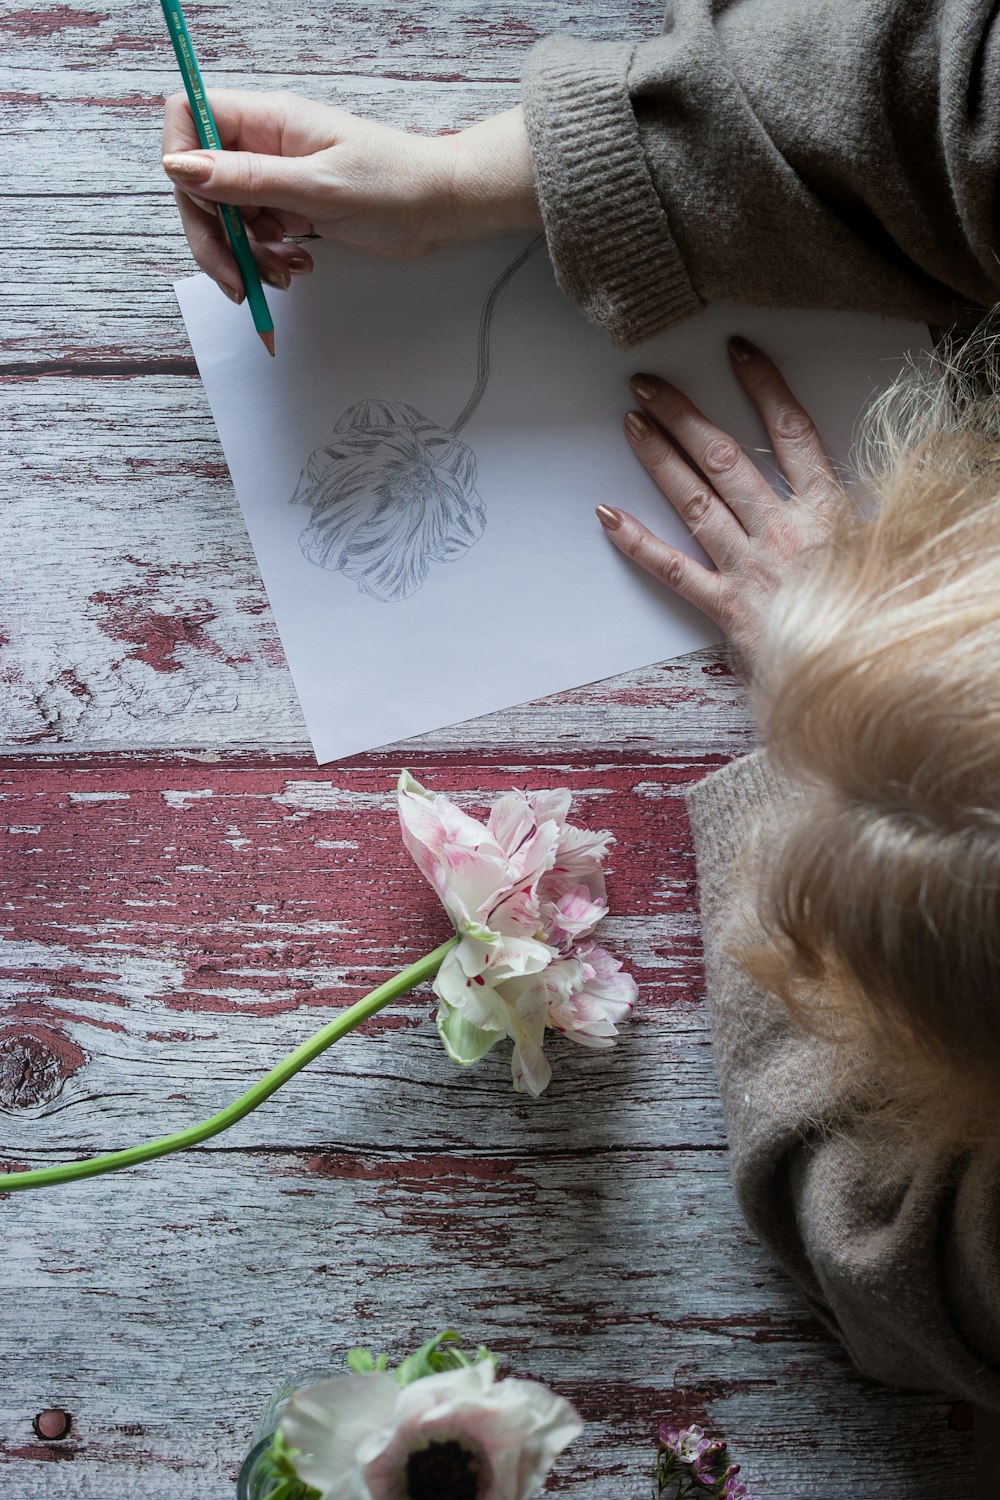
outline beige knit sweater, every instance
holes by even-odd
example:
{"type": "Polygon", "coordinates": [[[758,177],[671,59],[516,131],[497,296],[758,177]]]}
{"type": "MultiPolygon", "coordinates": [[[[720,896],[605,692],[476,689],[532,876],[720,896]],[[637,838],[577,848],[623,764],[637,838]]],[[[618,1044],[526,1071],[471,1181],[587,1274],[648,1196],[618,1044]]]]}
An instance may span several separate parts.
{"type": "Polygon", "coordinates": [[[547,38],[528,55],[523,98],[541,207],[556,274],[569,296],[619,343],[636,343],[714,300],[770,306],[853,308],[947,324],[1000,298],[998,183],[1000,179],[1000,20],[993,0],[669,0],[663,34],[641,42],[593,43],[562,37],[547,38]]]}
{"type": "Polygon", "coordinates": [[[726,945],[738,919],[739,863],[746,859],[766,808],[790,792],[760,751],[711,775],[687,793],[687,805],[695,834],[713,1048],[727,1124],[736,1197],[751,1227],[800,1286],[815,1311],[835,1331],[862,1372],[889,1383],[938,1390],[1000,1410],[1000,1125],[995,1140],[972,1150],[957,1148],[920,1119],[872,1109],[872,1100],[885,1095],[875,1063],[862,1055],[845,1071],[842,1047],[804,1033],[777,999],[756,986],[726,953],[726,945]]]}

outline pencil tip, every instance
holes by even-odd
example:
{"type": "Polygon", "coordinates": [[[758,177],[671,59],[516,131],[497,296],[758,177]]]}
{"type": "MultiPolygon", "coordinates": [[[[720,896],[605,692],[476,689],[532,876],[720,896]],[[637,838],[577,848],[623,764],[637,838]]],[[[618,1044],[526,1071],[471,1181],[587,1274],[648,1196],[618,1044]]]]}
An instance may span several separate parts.
{"type": "Polygon", "coordinates": [[[275,357],[275,342],[273,329],[266,332],[259,330],[259,336],[264,344],[271,357],[275,357]]]}

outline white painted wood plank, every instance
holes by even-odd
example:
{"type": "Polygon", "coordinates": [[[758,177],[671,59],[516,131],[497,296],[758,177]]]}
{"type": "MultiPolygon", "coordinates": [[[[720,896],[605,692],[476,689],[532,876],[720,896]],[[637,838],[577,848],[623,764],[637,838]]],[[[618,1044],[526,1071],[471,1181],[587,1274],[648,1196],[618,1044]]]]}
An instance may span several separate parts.
{"type": "MultiPolygon", "coordinates": [[[[456,78],[517,80],[527,48],[542,37],[556,31],[604,40],[654,35],[661,27],[662,0],[593,0],[584,11],[567,0],[531,0],[531,4],[489,0],[467,5],[459,0],[409,0],[406,5],[349,1],[334,9],[320,0],[302,0],[293,11],[277,11],[263,0],[204,0],[185,8],[200,66],[208,81],[223,74],[268,79],[274,76],[337,78],[355,76],[431,80],[443,85],[456,78]]],[[[104,6],[69,6],[54,0],[6,10],[0,22],[7,44],[7,65],[13,72],[23,68],[84,73],[88,81],[110,66],[147,78],[151,71],[168,67],[169,46],[160,11],[119,0],[104,6]]]]}
{"type": "Polygon", "coordinates": [[[937,1500],[945,1471],[952,1495],[966,1492],[968,1437],[948,1431],[941,1405],[925,1397],[892,1395],[856,1378],[740,1228],[718,1155],[578,1154],[568,1144],[560,1158],[514,1157],[501,1172],[481,1157],[371,1152],[328,1160],[291,1153],[208,1152],[121,1179],[61,1190],[46,1204],[26,1196],[5,1201],[6,1273],[21,1295],[0,1302],[5,1371],[0,1404],[7,1497],[38,1500],[56,1476],[73,1496],[141,1495],[157,1500],[220,1500],[231,1492],[233,1466],[270,1391],[290,1370],[335,1359],[357,1341],[401,1351],[428,1330],[454,1324],[495,1347],[518,1373],[550,1381],[577,1403],[592,1425],[559,1474],[576,1500],[646,1496],[651,1448],[659,1415],[695,1419],[726,1433],[756,1492],[773,1500],[849,1500],[876,1487],[881,1500],[937,1500]],[[35,1410],[55,1403],[74,1413],[73,1464],[46,1465],[27,1425],[35,1410]]]}
{"type": "MultiPolygon", "coordinates": [[[[388,1030],[375,1024],[339,1043],[220,1141],[223,1146],[357,1150],[366,1144],[383,1149],[406,1142],[413,1130],[422,1147],[459,1151],[488,1143],[490,1154],[573,1150],[610,1153],[625,1149],[723,1148],[724,1135],[705,1031],[701,1021],[652,1015],[633,1022],[624,1043],[605,1057],[557,1040],[548,1047],[555,1078],[541,1101],[524,1100],[511,1089],[509,1047],[501,1045],[475,1070],[458,1069],[445,1057],[427,1004],[394,1009],[388,1030]],[[579,1111],[581,1093],[588,1101],[587,1111],[579,1111]]],[[[139,1003],[122,1014],[123,1032],[105,1030],[114,1021],[105,1003],[96,1025],[87,1025],[87,1005],[81,1000],[71,1021],[62,1005],[58,1031],[86,1053],[87,1063],[52,1100],[4,1119],[2,1145],[7,1156],[34,1166],[114,1150],[195,1124],[229,1103],[336,1013],[313,1009],[284,1016],[193,1016],[139,1003]]],[[[26,991],[7,981],[4,999],[15,1004],[26,991]]],[[[6,963],[15,955],[0,949],[6,963]]]]}

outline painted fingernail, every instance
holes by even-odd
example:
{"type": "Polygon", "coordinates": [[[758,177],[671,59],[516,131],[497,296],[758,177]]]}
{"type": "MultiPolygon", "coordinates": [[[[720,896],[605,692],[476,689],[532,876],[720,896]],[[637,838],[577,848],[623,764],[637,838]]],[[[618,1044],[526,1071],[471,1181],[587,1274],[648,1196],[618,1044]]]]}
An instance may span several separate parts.
{"type": "Polygon", "coordinates": [[[227,285],[223,283],[217,283],[222,291],[234,304],[239,305],[243,303],[245,295],[243,291],[238,292],[227,285]]]}
{"type": "Polygon", "coordinates": [[[739,336],[734,336],[729,341],[729,350],[732,360],[739,365],[748,363],[757,351],[755,346],[745,339],[739,336]]]}
{"type": "Polygon", "coordinates": [[[622,516],[619,511],[603,504],[596,506],[596,514],[602,525],[609,530],[618,530],[622,523],[622,516]]]}
{"type": "Polygon", "coordinates": [[[269,269],[261,272],[263,279],[271,286],[280,290],[288,290],[291,278],[289,272],[282,272],[269,269]]]}
{"type": "Polygon", "coordinates": [[[184,153],[184,154],[164,156],[162,160],[163,167],[167,174],[182,184],[196,184],[206,182],[212,174],[212,163],[209,157],[195,153],[184,153]]]}
{"type": "Polygon", "coordinates": [[[287,257],[285,264],[294,272],[300,272],[306,270],[310,267],[311,263],[310,257],[301,253],[297,253],[287,257]]]}
{"type": "Polygon", "coordinates": [[[652,432],[651,426],[642,414],[637,412],[629,412],[625,418],[625,425],[633,437],[638,440],[644,440],[650,436],[652,432]]]}
{"type": "Polygon", "coordinates": [[[662,386],[656,377],[641,373],[633,376],[629,382],[631,388],[642,400],[650,400],[654,398],[662,386]]]}

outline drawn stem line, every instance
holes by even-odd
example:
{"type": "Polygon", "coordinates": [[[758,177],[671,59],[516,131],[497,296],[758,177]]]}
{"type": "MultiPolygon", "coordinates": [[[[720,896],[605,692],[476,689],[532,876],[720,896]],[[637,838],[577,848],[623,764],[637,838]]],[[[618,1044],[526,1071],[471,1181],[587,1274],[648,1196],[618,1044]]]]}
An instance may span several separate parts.
{"type": "Polygon", "coordinates": [[[500,300],[510,280],[523,264],[545,244],[545,236],[539,235],[507,266],[494,283],[483,306],[479,326],[477,379],[467,403],[453,425],[451,431],[456,434],[464,427],[474,413],[482,399],[488,383],[490,371],[490,335],[493,318],[500,300]]]}

